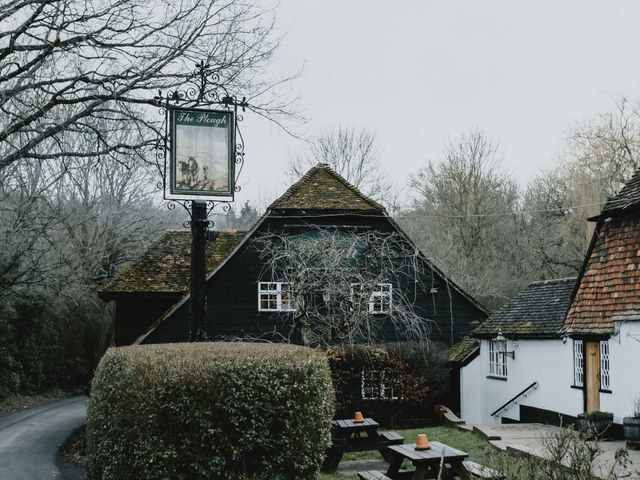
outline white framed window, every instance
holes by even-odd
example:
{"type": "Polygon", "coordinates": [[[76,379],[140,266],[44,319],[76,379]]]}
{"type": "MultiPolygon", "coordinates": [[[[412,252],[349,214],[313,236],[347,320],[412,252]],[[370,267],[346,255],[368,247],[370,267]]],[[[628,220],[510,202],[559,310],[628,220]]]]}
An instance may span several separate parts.
{"type": "Polygon", "coordinates": [[[361,396],[363,400],[395,400],[400,398],[394,390],[393,385],[385,382],[385,370],[362,370],[361,375],[361,396]]]}
{"type": "Polygon", "coordinates": [[[295,311],[295,306],[292,292],[287,282],[258,282],[258,311],[295,311]]]}
{"type": "Polygon", "coordinates": [[[574,378],[573,382],[574,386],[580,387],[584,387],[584,344],[582,340],[573,340],[573,366],[574,378]]]}
{"type": "MultiPolygon", "coordinates": [[[[366,301],[367,311],[372,314],[387,314],[391,313],[392,305],[392,285],[389,283],[378,283],[380,284],[373,285],[369,297],[366,301]]],[[[363,295],[365,294],[365,287],[363,284],[355,283],[351,285],[351,300],[353,304],[360,304],[364,303],[363,295]]]]}
{"type": "Polygon", "coordinates": [[[489,371],[490,375],[507,378],[507,365],[506,360],[507,344],[507,340],[489,340],[489,371]]]}
{"type": "Polygon", "coordinates": [[[610,364],[609,349],[609,345],[608,341],[600,341],[600,389],[605,390],[610,390],[610,364]]]}

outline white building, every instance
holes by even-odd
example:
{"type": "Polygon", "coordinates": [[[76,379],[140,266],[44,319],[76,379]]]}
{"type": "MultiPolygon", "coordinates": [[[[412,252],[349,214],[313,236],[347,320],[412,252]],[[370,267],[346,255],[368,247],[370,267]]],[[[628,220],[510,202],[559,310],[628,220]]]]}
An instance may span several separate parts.
{"type": "Polygon", "coordinates": [[[550,423],[571,422],[579,413],[596,410],[613,412],[615,424],[632,413],[634,401],[640,394],[640,291],[640,169],[618,194],[605,205],[600,215],[591,219],[597,223],[592,242],[578,278],[535,282],[516,295],[508,305],[494,314],[472,334],[478,341],[472,347],[457,353],[462,365],[460,371],[461,417],[469,423],[496,423],[513,421],[550,423]]]}

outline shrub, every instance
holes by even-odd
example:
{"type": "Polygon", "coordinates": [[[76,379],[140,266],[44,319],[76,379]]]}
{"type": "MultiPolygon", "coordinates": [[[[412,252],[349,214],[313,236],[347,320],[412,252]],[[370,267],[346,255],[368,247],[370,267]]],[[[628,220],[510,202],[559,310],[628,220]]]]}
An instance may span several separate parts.
{"type": "Polygon", "coordinates": [[[58,388],[73,389],[88,383],[98,362],[110,339],[111,320],[102,302],[94,295],[77,293],[77,297],[71,299],[60,296],[56,297],[50,292],[32,288],[28,295],[0,301],[0,401],[9,396],[20,394],[35,394],[58,388]]]}
{"type": "Polygon", "coordinates": [[[613,462],[609,461],[602,463],[599,459],[604,451],[598,441],[593,441],[588,435],[571,427],[564,427],[557,430],[551,435],[541,439],[541,448],[536,455],[518,455],[499,451],[495,451],[488,457],[488,463],[507,479],[514,480],[591,480],[595,478],[618,478],[615,472],[624,472],[629,463],[628,451],[624,449],[619,449],[614,452],[613,462]]]}
{"type": "Polygon", "coordinates": [[[94,378],[88,412],[88,474],[91,479],[263,479],[316,479],[330,433],[330,422],[333,415],[333,391],[326,357],[323,353],[292,345],[250,344],[237,342],[136,346],[110,349],[101,360],[94,378]]]}
{"type": "Polygon", "coordinates": [[[336,396],[336,409],[339,417],[349,417],[356,410],[362,410],[368,415],[390,426],[397,424],[399,417],[424,416],[425,406],[437,402],[448,386],[449,371],[446,365],[446,354],[441,354],[440,350],[432,345],[430,348],[412,343],[376,347],[331,348],[327,350],[336,396]],[[381,377],[384,388],[377,399],[362,399],[363,372],[374,372],[381,377]]]}
{"type": "Polygon", "coordinates": [[[583,414],[582,413],[584,419],[591,420],[600,420],[613,421],[613,413],[608,412],[596,411],[591,411],[583,414]]]}

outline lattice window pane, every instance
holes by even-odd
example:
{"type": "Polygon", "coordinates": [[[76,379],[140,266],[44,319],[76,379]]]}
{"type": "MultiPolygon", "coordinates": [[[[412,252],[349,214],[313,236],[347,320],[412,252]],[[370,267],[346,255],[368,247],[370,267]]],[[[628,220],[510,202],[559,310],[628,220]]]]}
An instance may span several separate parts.
{"type": "Polygon", "coordinates": [[[600,341],[600,388],[604,390],[610,390],[610,368],[609,345],[608,341],[600,341]]]}
{"type": "Polygon", "coordinates": [[[507,375],[507,365],[506,356],[507,344],[506,340],[490,340],[489,347],[489,366],[490,374],[495,376],[506,377],[507,375]]]}
{"type": "Polygon", "coordinates": [[[582,340],[573,340],[573,352],[574,374],[574,386],[583,387],[584,385],[584,345],[582,340]]]}
{"type": "Polygon", "coordinates": [[[383,371],[379,370],[363,370],[361,376],[361,390],[362,399],[367,400],[372,400],[381,399],[383,391],[382,381],[383,371]]]}
{"type": "Polygon", "coordinates": [[[295,305],[293,293],[288,283],[282,283],[280,287],[280,310],[285,311],[295,311],[295,305]]]}

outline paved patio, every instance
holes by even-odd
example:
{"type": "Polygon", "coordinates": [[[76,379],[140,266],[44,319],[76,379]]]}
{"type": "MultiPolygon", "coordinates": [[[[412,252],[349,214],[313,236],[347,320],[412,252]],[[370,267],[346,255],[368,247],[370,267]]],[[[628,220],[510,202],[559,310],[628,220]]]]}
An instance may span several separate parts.
{"type": "MultiPolygon", "coordinates": [[[[503,425],[464,425],[459,427],[467,430],[471,429],[484,437],[497,448],[544,458],[547,454],[544,446],[545,439],[561,431],[559,427],[537,424],[505,424],[503,425]]],[[[602,441],[599,445],[603,452],[597,459],[595,465],[596,473],[602,478],[607,478],[615,461],[615,452],[625,447],[625,441],[602,441]]],[[[629,465],[625,468],[615,468],[614,473],[616,478],[635,479],[640,479],[640,451],[629,450],[629,465]]]]}

